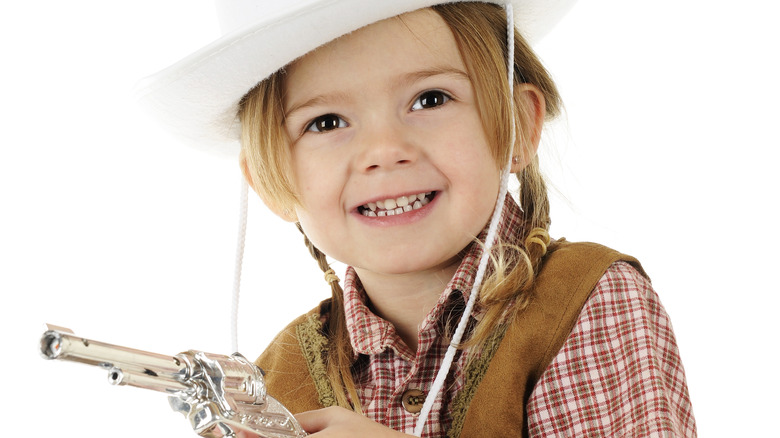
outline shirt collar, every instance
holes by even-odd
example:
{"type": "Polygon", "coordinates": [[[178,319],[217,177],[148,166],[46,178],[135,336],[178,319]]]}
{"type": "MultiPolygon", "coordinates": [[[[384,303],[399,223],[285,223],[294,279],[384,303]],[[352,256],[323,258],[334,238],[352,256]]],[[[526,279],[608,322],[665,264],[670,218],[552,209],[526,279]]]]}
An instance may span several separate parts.
{"type": "MultiPolygon", "coordinates": [[[[409,354],[409,351],[401,351],[405,347],[398,337],[392,324],[373,313],[367,304],[367,296],[354,269],[348,266],[344,282],[344,302],[347,328],[352,346],[356,353],[370,355],[378,353],[392,347],[403,354],[409,354]]],[[[419,328],[418,337],[431,330],[436,330],[437,324],[450,322],[454,318],[460,318],[464,303],[468,301],[482,252],[482,244],[472,243],[462,251],[462,261],[453,277],[443,291],[437,303],[429,313],[419,328]],[[453,296],[456,292],[462,296],[453,296]]],[[[517,243],[524,214],[511,195],[507,195],[502,211],[498,232],[501,243],[517,243]]],[[[479,321],[485,311],[476,305],[471,316],[479,321]]],[[[479,242],[483,242],[487,233],[487,226],[478,237],[479,242]]],[[[453,323],[457,326],[457,319],[453,323]]]]}

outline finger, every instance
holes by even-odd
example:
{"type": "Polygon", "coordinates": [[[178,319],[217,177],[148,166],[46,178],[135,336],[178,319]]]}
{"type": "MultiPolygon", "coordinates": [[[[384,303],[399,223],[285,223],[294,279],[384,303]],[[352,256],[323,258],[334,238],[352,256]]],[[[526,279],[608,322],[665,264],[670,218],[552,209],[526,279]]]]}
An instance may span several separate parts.
{"type": "Polygon", "coordinates": [[[296,419],[304,430],[308,433],[314,433],[322,430],[326,428],[329,422],[330,417],[327,412],[327,408],[305,412],[294,415],[296,419]]]}

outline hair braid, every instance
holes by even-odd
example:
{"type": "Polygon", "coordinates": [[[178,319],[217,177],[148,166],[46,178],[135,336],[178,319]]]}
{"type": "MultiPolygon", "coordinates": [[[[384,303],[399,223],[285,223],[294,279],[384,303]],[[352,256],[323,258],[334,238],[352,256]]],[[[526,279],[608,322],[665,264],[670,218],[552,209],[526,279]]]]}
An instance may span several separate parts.
{"type": "Polygon", "coordinates": [[[517,174],[521,186],[519,198],[521,207],[525,215],[525,221],[524,228],[526,232],[523,238],[526,250],[529,255],[534,272],[537,272],[542,258],[546,253],[550,240],[549,234],[547,234],[550,224],[550,207],[546,184],[539,168],[538,157],[535,157],[527,167],[517,174]]]}
{"type": "Polygon", "coordinates": [[[361,413],[362,411],[352,375],[351,370],[353,359],[351,346],[346,325],[346,319],[344,305],[344,294],[336,276],[329,278],[329,275],[333,275],[325,254],[315,247],[303,230],[300,223],[296,222],[296,226],[303,236],[305,245],[321,270],[325,273],[326,279],[330,285],[332,294],[330,302],[330,308],[326,315],[322,315],[325,319],[322,329],[327,340],[327,349],[325,353],[326,372],[332,386],[337,405],[361,413]],[[341,385],[333,384],[341,381],[341,385]]]}

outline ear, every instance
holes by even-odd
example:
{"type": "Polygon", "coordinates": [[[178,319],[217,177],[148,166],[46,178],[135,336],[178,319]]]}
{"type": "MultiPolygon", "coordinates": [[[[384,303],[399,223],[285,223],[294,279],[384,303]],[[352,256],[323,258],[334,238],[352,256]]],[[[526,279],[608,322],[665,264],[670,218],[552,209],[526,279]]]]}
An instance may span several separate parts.
{"type": "Polygon", "coordinates": [[[282,219],[289,222],[298,222],[297,216],[293,210],[288,208],[283,208],[267,198],[266,194],[262,191],[258,191],[256,186],[249,171],[248,162],[245,155],[245,151],[242,147],[239,157],[239,165],[242,173],[248,184],[270,210],[282,219]]]}
{"type": "Polygon", "coordinates": [[[544,96],[540,89],[534,85],[526,83],[515,85],[514,90],[517,104],[524,108],[524,113],[525,121],[528,127],[528,138],[524,138],[519,146],[520,150],[516,148],[513,152],[513,157],[511,169],[511,173],[517,173],[527,166],[536,154],[540,141],[546,113],[546,105],[544,96]]]}

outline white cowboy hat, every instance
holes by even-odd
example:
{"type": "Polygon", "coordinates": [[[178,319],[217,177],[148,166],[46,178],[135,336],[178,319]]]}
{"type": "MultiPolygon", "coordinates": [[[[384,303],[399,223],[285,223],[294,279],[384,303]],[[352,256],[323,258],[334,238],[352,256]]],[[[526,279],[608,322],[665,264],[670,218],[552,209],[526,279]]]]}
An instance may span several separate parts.
{"type": "MultiPolygon", "coordinates": [[[[372,23],[410,11],[452,1],[446,0],[217,0],[217,9],[223,36],[173,65],[143,80],[137,88],[140,102],[170,131],[191,141],[195,146],[224,153],[237,154],[240,129],[237,114],[239,101],[251,88],[274,72],[325,43],[372,23]]],[[[547,33],[570,8],[575,0],[511,0],[514,11],[515,24],[529,42],[533,43],[547,33]]],[[[492,3],[506,4],[509,0],[485,0],[492,3]]]]}

